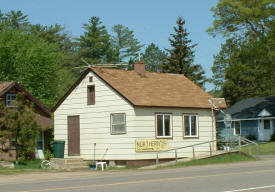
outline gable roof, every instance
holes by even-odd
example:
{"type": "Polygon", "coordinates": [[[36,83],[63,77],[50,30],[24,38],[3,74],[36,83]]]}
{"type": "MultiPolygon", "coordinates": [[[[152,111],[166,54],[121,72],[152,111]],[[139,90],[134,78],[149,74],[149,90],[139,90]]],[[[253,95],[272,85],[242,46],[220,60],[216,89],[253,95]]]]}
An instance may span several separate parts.
{"type": "MultiPolygon", "coordinates": [[[[271,96],[267,97],[250,98],[239,101],[232,106],[223,112],[231,114],[233,120],[234,119],[244,119],[257,118],[261,118],[258,114],[264,110],[264,109],[270,113],[270,117],[275,117],[275,96],[271,96]]],[[[218,114],[216,118],[218,119],[216,120],[223,120],[223,116],[222,114],[218,114]]]]}
{"type": "MultiPolygon", "coordinates": [[[[150,72],[145,72],[145,77],[143,77],[134,71],[130,71],[115,69],[101,68],[97,67],[93,67],[87,69],[76,82],[71,88],[61,99],[56,105],[53,109],[54,112],[58,107],[89,72],[92,72],[106,83],[115,91],[131,104],[134,106],[147,107],[166,107],[189,108],[212,108],[208,100],[208,99],[213,97],[207,93],[183,75],[162,73],[150,72]]],[[[220,106],[225,109],[226,105],[224,101],[220,106]]]]}
{"type": "Polygon", "coordinates": [[[12,81],[10,82],[0,82],[0,97],[1,97],[5,94],[10,90],[13,88],[15,88],[19,91],[24,93],[27,97],[29,99],[36,105],[44,112],[45,112],[50,118],[51,114],[50,110],[46,107],[38,100],[27,91],[23,86],[16,82],[12,81]]]}

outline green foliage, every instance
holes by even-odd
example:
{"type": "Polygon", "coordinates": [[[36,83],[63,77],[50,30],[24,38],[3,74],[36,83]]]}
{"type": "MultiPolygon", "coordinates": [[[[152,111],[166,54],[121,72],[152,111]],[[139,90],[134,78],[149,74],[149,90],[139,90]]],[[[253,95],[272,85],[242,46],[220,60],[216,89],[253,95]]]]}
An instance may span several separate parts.
{"type": "Polygon", "coordinates": [[[214,56],[215,61],[212,68],[213,76],[211,81],[215,84],[215,91],[222,92],[222,96],[225,97],[229,104],[233,104],[239,100],[251,97],[275,95],[275,89],[273,85],[275,84],[275,47],[274,49],[275,41],[274,35],[275,27],[275,21],[274,23],[275,14],[274,1],[272,0],[261,1],[257,0],[253,1],[243,0],[220,0],[215,8],[210,9],[214,12],[214,19],[213,26],[207,30],[212,35],[220,34],[228,38],[221,48],[221,50],[218,54],[214,56]]]}
{"type": "Polygon", "coordinates": [[[0,31],[4,30],[5,29],[17,29],[21,28],[21,29],[25,27],[29,26],[29,23],[27,19],[27,15],[25,15],[20,11],[15,11],[11,10],[11,11],[5,14],[2,14],[0,10],[0,31]]]}
{"type": "Polygon", "coordinates": [[[254,141],[257,139],[254,135],[247,135],[245,138],[249,140],[254,141]]]}
{"type": "Polygon", "coordinates": [[[33,35],[20,30],[5,30],[0,33],[0,59],[1,61],[0,66],[1,70],[0,77],[0,81],[15,81],[19,82],[30,92],[48,106],[52,106],[55,102],[57,95],[58,89],[57,91],[59,80],[60,62],[62,58],[58,51],[58,47],[54,44],[49,44],[33,35]]]}
{"type": "Polygon", "coordinates": [[[135,38],[134,34],[135,33],[128,28],[120,24],[117,25],[113,26],[112,30],[114,34],[113,33],[112,40],[112,47],[114,48],[115,54],[115,62],[121,63],[122,62],[127,58],[131,58],[136,59],[138,55],[139,52],[143,46],[144,45],[141,45],[139,41],[135,38]]]}
{"type": "Polygon", "coordinates": [[[110,61],[112,58],[112,54],[110,36],[107,31],[105,26],[102,23],[99,18],[94,16],[89,19],[88,23],[87,23],[83,25],[84,31],[85,29],[84,34],[80,36],[79,41],[79,56],[83,58],[90,63],[94,64],[103,63],[110,61]]]}
{"type": "Polygon", "coordinates": [[[150,45],[146,47],[145,51],[142,55],[141,61],[145,61],[146,65],[146,71],[156,72],[160,72],[162,68],[161,68],[163,64],[165,64],[167,61],[167,53],[158,48],[154,43],[151,43],[150,45]]]}
{"type": "Polygon", "coordinates": [[[210,9],[214,14],[213,26],[207,30],[210,34],[214,36],[217,34],[221,34],[226,37],[233,37],[241,35],[243,36],[252,35],[257,35],[257,36],[266,34],[269,30],[269,27],[273,21],[274,23],[275,13],[274,0],[219,0],[218,4],[214,7],[210,9]]]}
{"type": "Polygon", "coordinates": [[[177,22],[176,21],[177,25],[178,26],[174,27],[175,34],[171,34],[171,38],[169,38],[170,43],[172,48],[170,50],[166,49],[169,53],[168,62],[163,64],[162,69],[163,72],[179,74],[183,74],[188,78],[201,87],[203,87],[203,86],[206,81],[205,73],[202,68],[200,64],[194,64],[194,50],[193,50],[196,45],[197,44],[191,44],[192,42],[188,37],[189,34],[184,27],[185,23],[185,21],[182,17],[178,17],[177,22]]]}
{"type": "Polygon", "coordinates": [[[22,84],[29,92],[40,100],[48,107],[52,107],[55,103],[57,98],[64,94],[64,93],[73,82],[75,78],[69,67],[73,66],[74,60],[73,49],[74,51],[74,46],[65,32],[63,32],[64,28],[59,25],[50,26],[32,25],[28,22],[27,16],[20,11],[11,11],[5,14],[0,13],[0,69],[0,81],[16,81],[22,84]]]}
{"type": "MultiPolygon", "coordinates": [[[[32,104],[27,100],[23,94],[18,94],[14,105],[17,107],[8,107],[2,104],[1,107],[1,114],[2,118],[0,121],[0,129],[6,131],[0,133],[1,142],[2,146],[8,141],[14,141],[16,150],[16,160],[20,159],[23,160],[28,160],[34,158],[35,138],[38,134],[39,128],[40,128],[37,124],[35,120],[35,113],[33,112],[33,108],[32,104]]],[[[12,147],[7,145],[4,147],[12,147]]]]}
{"type": "Polygon", "coordinates": [[[54,158],[54,154],[49,150],[47,150],[49,149],[45,150],[45,158],[46,160],[50,160],[50,159],[54,158]]]}
{"type": "Polygon", "coordinates": [[[270,138],[270,141],[275,141],[275,133],[273,133],[270,138]]]}

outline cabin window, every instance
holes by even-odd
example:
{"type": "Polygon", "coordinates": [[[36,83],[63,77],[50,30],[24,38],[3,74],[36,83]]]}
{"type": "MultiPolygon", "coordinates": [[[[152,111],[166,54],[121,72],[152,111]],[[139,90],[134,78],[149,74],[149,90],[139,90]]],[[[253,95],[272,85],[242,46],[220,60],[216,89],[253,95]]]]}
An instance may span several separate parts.
{"type": "Polygon", "coordinates": [[[235,126],[235,130],[234,134],[236,135],[240,135],[240,129],[241,125],[240,121],[236,121],[234,122],[235,126]]]}
{"type": "Polygon", "coordinates": [[[6,97],[6,106],[9,107],[15,107],[16,95],[17,94],[7,94],[6,97]]]}
{"type": "Polygon", "coordinates": [[[91,75],[89,78],[89,82],[93,82],[93,77],[91,75]]]}
{"type": "Polygon", "coordinates": [[[87,88],[87,104],[90,105],[94,105],[95,103],[95,86],[93,85],[89,85],[87,88]]]}
{"type": "Polygon", "coordinates": [[[184,121],[184,137],[198,137],[198,115],[194,114],[185,114],[183,115],[184,121]]]}
{"type": "Polygon", "coordinates": [[[114,113],[116,114],[111,114],[111,134],[126,134],[126,114],[124,113],[114,113]]]}
{"type": "Polygon", "coordinates": [[[270,129],[270,120],[264,120],[264,129],[270,129]]]}
{"type": "Polygon", "coordinates": [[[156,126],[157,138],[167,138],[172,137],[172,114],[156,114],[156,126]]]}

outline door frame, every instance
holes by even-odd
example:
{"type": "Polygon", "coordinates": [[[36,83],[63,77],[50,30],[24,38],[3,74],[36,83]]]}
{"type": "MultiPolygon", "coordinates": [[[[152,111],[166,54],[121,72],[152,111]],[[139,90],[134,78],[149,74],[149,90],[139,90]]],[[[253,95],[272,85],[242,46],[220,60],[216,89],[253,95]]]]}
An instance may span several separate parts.
{"type": "Polygon", "coordinates": [[[68,156],[80,156],[80,119],[80,115],[71,115],[67,116],[67,134],[68,146],[67,150],[68,154],[68,156]],[[79,142],[77,142],[78,146],[78,149],[79,153],[70,153],[70,145],[71,143],[69,139],[69,118],[71,117],[77,117],[78,119],[78,124],[79,136],[78,140],[79,142]]]}

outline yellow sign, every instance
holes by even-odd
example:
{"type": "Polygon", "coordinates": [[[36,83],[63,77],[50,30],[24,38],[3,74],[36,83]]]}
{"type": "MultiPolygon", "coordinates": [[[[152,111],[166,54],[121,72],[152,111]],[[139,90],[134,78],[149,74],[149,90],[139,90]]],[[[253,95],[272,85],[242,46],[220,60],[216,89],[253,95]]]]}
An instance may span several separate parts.
{"type": "Polygon", "coordinates": [[[157,151],[168,150],[168,140],[162,139],[164,140],[136,140],[135,144],[135,148],[136,152],[148,152],[157,151]]]}

